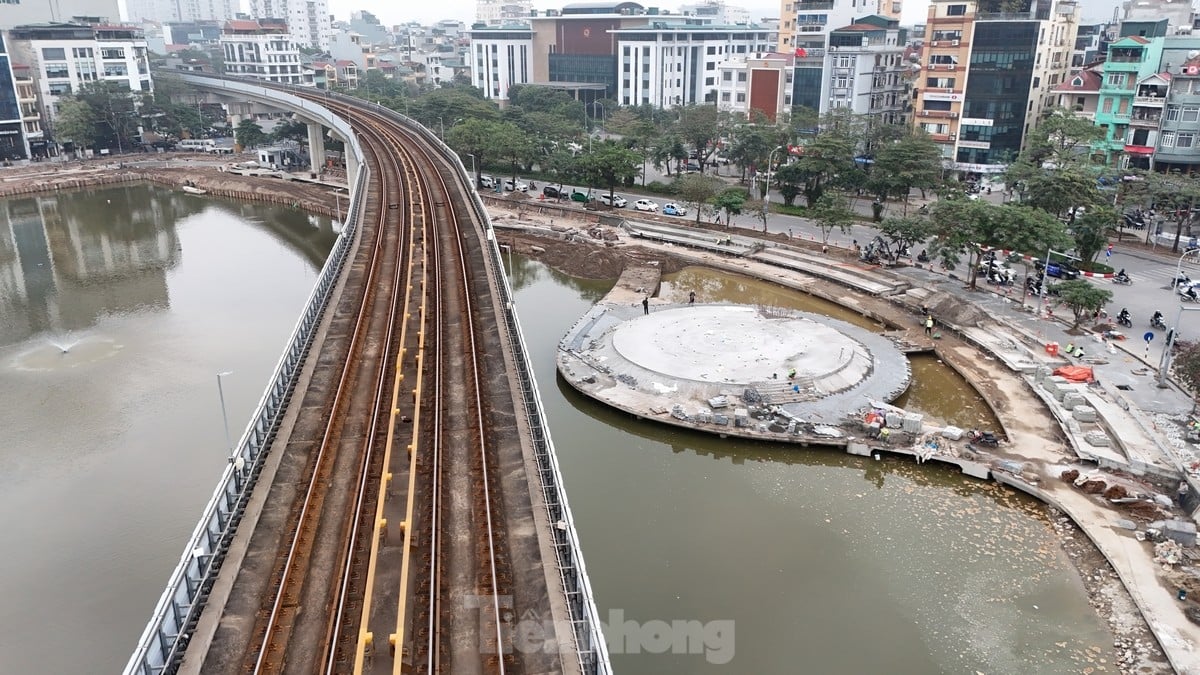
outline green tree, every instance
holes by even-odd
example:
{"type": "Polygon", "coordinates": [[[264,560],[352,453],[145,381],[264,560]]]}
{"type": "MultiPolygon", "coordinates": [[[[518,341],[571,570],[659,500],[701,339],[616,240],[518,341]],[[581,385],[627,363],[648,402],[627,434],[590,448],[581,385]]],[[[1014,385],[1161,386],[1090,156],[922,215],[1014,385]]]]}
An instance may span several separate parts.
{"type": "Polygon", "coordinates": [[[443,86],[425,94],[412,101],[406,113],[431,130],[440,131],[443,126],[452,128],[454,120],[459,119],[466,121],[473,119],[484,120],[498,120],[500,116],[498,107],[493,103],[482,98],[482,92],[474,87],[443,86]]]}
{"type": "Polygon", "coordinates": [[[889,197],[901,198],[906,216],[910,192],[919,188],[924,196],[925,190],[935,188],[942,180],[942,156],[938,145],[921,129],[907,133],[894,141],[885,143],[875,153],[869,184],[874,186],[873,192],[884,202],[889,197]]]}
{"type": "Polygon", "coordinates": [[[1175,235],[1172,251],[1178,253],[1183,230],[1193,219],[1193,211],[1200,200],[1200,184],[1194,174],[1164,173],[1150,172],[1126,183],[1127,199],[1140,200],[1146,205],[1154,209],[1169,222],[1174,223],[1175,235]]]}
{"type": "Polygon", "coordinates": [[[458,153],[466,165],[469,159],[467,155],[474,155],[476,160],[473,164],[476,172],[475,179],[477,186],[485,159],[490,157],[494,147],[491,140],[498,134],[502,133],[497,122],[474,119],[469,119],[449,129],[445,142],[458,153]]]}
{"type": "Polygon", "coordinates": [[[509,122],[500,122],[488,126],[492,133],[488,140],[488,146],[490,154],[498,159],[506,161],[509,165],[512,179],[516,183],[519,167],[530,160],[534,155],[535,150],[533,144],[519,127],[509,122]]]}
{"type": "Polygon", "coordinates": [[[1072,329],[1077,328],[1085,317],[1091,316],[1111,301],[1113,294],[1110,290],[1097,286],[1083,279],[1074,279],[1057,284],[1060,301],[1071,309],[1074,315],[1074,322],[1072,329]]]}
{"type": "Polygon", "coordinates": [[[930,255],[940,258],[949,269],[953,269],[965,254],[969,272],[969,287],[976,287],[978,267],[983,251],[990,249],[1001,249],[1023,251],[1044,251],[1048,248],[1062,249],[1070,245],[1071,239],[1062,222],[1043,211],[1013,204],[995,205],[985,201],[952,198],[939,201],[931,209],[930,219],[933,225],[934,237],[930,244],[930,255]]]}
{"type": "Polygon", "coordinates": [[[723,190],[712,198],[712,202],[718,213],[723,210],[726,215],[724,221],[727,227],[731,225],[731,219],[733,215],[741,214],[749,196],[745,190],[735,187],[731,187],[723,190]]]}
{"type": "Polygon", "coordinates": [[[933,222],[929,218],[918,216],[886,218],[880,225],[880,234],[891,243],[894,250],[901,251],[925,241],[934,235],[935,229],[933,222]]]}
{"type": "Polygon", "coordinates": [[[1071,162],[1055,167],[1035,167],[1025,160],[1018,160],[1006,174],[1006,182],[1017,185],[1023,203],[1043,210],[1059,217],[1073,219],[1076,211],[1080,207],[1088,208],[1105,202],[1098,188],[1095,173],[1079,162],[1071,162]]]}
{"type": "Polygon", "coordinates": [[[839,229],[843,234],[848,233],[855,219],[846,199],[843,195],[835,192],[825,192],[808,208],[808,217],[815,221],[821,230],[823,244],[827,244],[829,236],[834,229],[839,229]]]}
{"type": "Polygon", "coordinates": [[[803,147],[803,152],[792,165],[801,181],[800,186],[805,196],[807,204],[810,208],[819,201],[827,188],[843,173],[853,171],[853,160],[855,144],[853,137],[841,134],[836,127],[819,134],[803,147]]]}
{"type": "Polygon", "coordinates": [[[1099,254],[1106,247],[1108,230],[1116,226],[1118,217],[1114,209],[1107,206],[1091,207],[1079,217],[1075,219],[1070,228],[1071,235],[1074,239],[1076,253],[1081,260],[1088,262],[1095,262],[1099,254]]]}
{"type": "Polygon", "coordinates": [[[636,153],[612,141],[604,141],[593,148],[593,151],[582,156],[581,169],[587,177],[588,186],[598,185],[607,188],[611,199],[617,185],[630,181],[637,176],[641,159],[636,153]]]}
{"type": "Polygon", "coordinates": [[[802,191],[808,174],[797,164],[785,164],[777,169],[772,177],[786,205],[793,206],[795,199],[802,191]]]}
{"type": "Polygon", "coordinates": [[[263,131],[261,126],[253,119],[248,118],[240,121],[235,130],[235,138],[237,143],[244,148],[255,148],[269,139],[263,131]]]}
{"type": "Polygon", "coordinates": [[[55,124],[56,134],[59,141],[70,141],[80,148],[93,147],[93,140],[96,135],[96,121],[93,111],[87,103],[81,100],[72,98],[66,98],[59,103],[59,110],[55,124]]]}
{"type": "Polygon", "coordinates": [[[720,114],[715,106],[690,104],[679,109],[678,135],[696,151],[698,163],[702,173],[708,160],[715,152],[722,135],[723,127],[720,114]]]}
{"type": "Polygon", "coordinates": [[[308,124],[300,119],[293,118],[281,122],[275,125],[270,135],[270,140],[275,141],[284,141],[289,140],[303,143],[307,141],[308,133],[308,124]]]}
{"type": "Polygon", "coordinates": [[[725,184],[719,179],[701,174],[686,174],[675,181],[676,193],[679,199],[692,206],[696,213],[696,224],[700,223],[702,208],[724,188],[725,184]]]}
{"type": "Polygon", "coordinates": [[[1086,156],[1092,143],[1104,139],[1106,129],[1095,125],[1090,119],[1075,116],[1072,112],[1062,108],[1054,108],[1045,112],[1038,126],[1029,133],[1025,155],[1029,163],[1039,168],[1048,161],[1054,166],[1063,166],[1086,156]]]}

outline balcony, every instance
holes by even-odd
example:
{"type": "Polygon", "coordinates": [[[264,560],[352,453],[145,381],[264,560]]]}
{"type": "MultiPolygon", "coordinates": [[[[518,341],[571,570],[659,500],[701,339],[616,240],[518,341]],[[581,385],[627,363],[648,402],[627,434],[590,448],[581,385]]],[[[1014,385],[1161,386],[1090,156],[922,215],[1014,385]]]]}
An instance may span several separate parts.
{"type": "Polygon", "coordinates": [[[982,21],[1042,21],[1050,18],[1048,9],[1043,11],[1027,12],[978,12],[975,20],[982,21]]]}
{"type": "Polygon", "coordinates": [[[1127,58],[1115,60],[1111,59],[1105,62],[1104,73],[1115,72],[1130,72],[1137,73],[1143,64],[1143,58],[1138,58],[1127,58]]]}
{"type": "Polygon", "coordinates": [[[1162,108],[1164,104],[1164,98],[1160,96],[1135,96],[1134,101],[1134,106],[1140,106],[1162,108]]]}
{"type": "Polygon", "coordinates": [[[969,43],[959,39],[954,39],[950,40],[934,40],[928,43],[930,47],[962,47],[969,46],[969,43]]]}
{"type": "Polygon", "coordinates": [[[1132,94],[1133,89],[1130,85],[1124,84],[1112,84],[1105,81],[1101,86],[1101,91],[1112,93],[1127,93],[1132,94]]]}
{"type": "Polygon", "coordinates": [[[794,10],[797,12],[801,12],[813,10],[830,10],[834,8],[835,2],[831,0],[806,1],[802,1],[794,3],[794,10]]]}
{"type": "Polygon", "coordinates": [[[1130,118],[1129,123],[1132,126],[1146,128],[1157,128],[1161,119],[1161,115],[1140,115],[1136,114],[1130,118]]]}
{"type": "Polygon", "coordinates": [[[957,119],[960,113],[951,111],[923,110],[919,114],[925,117],[936,118],[957,119]]]}

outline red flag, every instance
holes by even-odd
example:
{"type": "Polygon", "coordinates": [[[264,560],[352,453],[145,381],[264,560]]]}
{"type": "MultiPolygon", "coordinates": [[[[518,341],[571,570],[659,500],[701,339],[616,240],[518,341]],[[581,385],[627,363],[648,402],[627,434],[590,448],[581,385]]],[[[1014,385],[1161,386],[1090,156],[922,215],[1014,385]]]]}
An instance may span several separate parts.
{"type": "Polygon", "coordinates": [[[807,53],[806,54],[806,50],[803,48],[796,48],[795,52],[795,56],[800,57],[805,57],[807,53]]]}

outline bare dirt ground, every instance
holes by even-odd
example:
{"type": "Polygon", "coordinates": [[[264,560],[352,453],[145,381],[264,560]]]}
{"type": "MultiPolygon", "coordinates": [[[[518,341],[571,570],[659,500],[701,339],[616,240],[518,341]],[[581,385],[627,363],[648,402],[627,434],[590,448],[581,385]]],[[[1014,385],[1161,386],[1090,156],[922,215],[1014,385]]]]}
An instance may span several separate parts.
{"type": "MultiPolygon", "coordinates": [[[[1134,602],[1106,559],[1070,520],[1048,505],[1044,510],[1046,521],[1056,534],[1064,552],[1077,571],[1093,607],[1106,622],[1114,638],[1111,652],[1086,654],[1080,672],[1156,675],[1174,672],[1134,602]]],[[[662,251],[627,245],[613,246],[614,230],[582,221],[572,222],[560,217],[551,218],[502,210],[492,205],[493,222],[513,220],[555,229],[555,237],[500,230],[499,241],[564,273],[587,278],[616,278],[627,264],[655,261],[668,273],[692,264],[662,251]],[[566,230],[573,230],[568,239],[560,238],[566,230]]],[[[1018,375],[998,366],[998,361],[952,334],[944,333],[938,344],[938,355],[972,382],[1005,423],[1007,432],[1015,438],[994,456],[1020,461],[1028,459],[1011,449],[1030,442],[1059,449],[1064,465],[1075,460],[1055,420],[1018,375]]],[[[930,299],[933,311],[959,325],[972,325],[987,318],[979,308],[956,297],[941,294],[930,299]]],[[[861,297],[863,307],[882,320],[907,329],[920,319],[917,311],[882,299],[861,297]]],[[[853,252],[831,249],[827,255],[853,261],[853,252]]],[[[791,244],[819,249],[819,245],[791,240],[791,244]]],[[[737,233],[763,237],[759,232],[741,230],[737,233]]],[[[767,235],[781,241],[788,241],[787,235],[767,235]]],[[[719,226],[705,226],[727,232],[719,226]]],[[[1131,486],[1139,480],[1131,477],[1131,486]]]]}

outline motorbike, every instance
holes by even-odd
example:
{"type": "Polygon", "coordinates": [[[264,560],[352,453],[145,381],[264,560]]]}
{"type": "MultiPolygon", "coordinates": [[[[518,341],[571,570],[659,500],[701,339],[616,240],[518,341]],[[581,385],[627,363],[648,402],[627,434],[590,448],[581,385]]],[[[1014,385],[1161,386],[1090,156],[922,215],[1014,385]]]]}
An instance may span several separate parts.
{"type": "Polygon", "coordinates": [[[1179,297],[1182,302],[1200,302],[1200,295],[1198,295],[1195,287],[1189,287],[1186,291],[1180,292],[1179,297]]]}
{"type": "Polygon", "coordinates": [[[1116,318],[1118,325],[1124,326],[1128,328],[1132,328],[1132,322],[1130,314],[1126,311],[1122,311],[1116,318]]]}
{"type": "Polygon", "coordinates": [[[921,263],[927,263],[931,260],[924,249],[917,255],[917,261],[921,263]]]}
{"type": "Polygon", "coordinates": [[[1152,317],[1150,327],[1166,331],[1167,327],[1165,321],[1161,314],[1157,314],[1152,317]]]}
{"type": "Polygon", "coordinates": [[[970,430],[968,438],[969,442],[987,447],[998,447],[999,443],[999,439],[990,431],[986,431],[970,430]]]}
{"type": "Polygon", "coordinates": [[[1118,275],[1113,277],[1113,283],[1121,285],[1132,285],[1132,281],[1131,277],[1118,275]]]}
{"type": "Polygon", "coordinates": [[[1182,274],[1178,277],[1173,279],[1171,283],[1171,287],[1176,288],[1182,285],[1187,285],[1191,283],[1190,278],[1186,274],[1182,274]]]}

